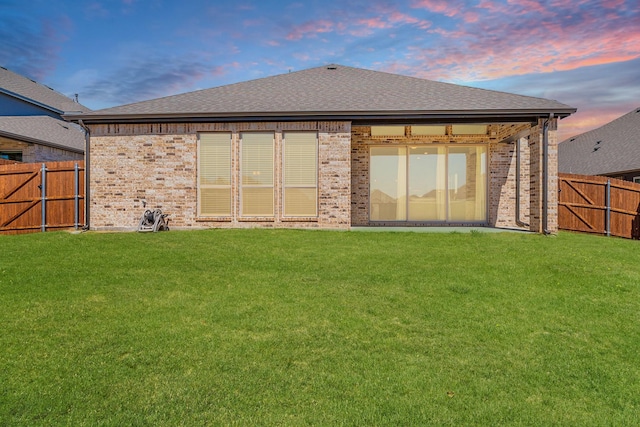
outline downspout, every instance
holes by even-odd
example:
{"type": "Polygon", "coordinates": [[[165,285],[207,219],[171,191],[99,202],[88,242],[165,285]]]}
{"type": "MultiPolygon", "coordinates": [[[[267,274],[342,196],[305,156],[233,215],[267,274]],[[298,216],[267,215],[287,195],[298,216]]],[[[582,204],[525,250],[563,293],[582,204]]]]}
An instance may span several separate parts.
{"type": "Polygon", "coordinates": [[[90,229],[90,129],[85,125],[81,119],[77,121],[84,130],[85,134],[85,195],[84,199],[85,203],[85,224],[83,229],[88,230],[90,229]]]}
{"type": "Polygon", "coordinates": [[[529,227],[529,224],[521,221],[520,216],[520,208],[521,176],[521,142],[522,138],[517,138],[516,141],[516,206],[515,210],[516,218],[516,224],[520,226],[529,227]]]}
{"type": "Polygon", "coordinates": [[[550,233],[548,229],[548,200],[549,196],[548,189],[548,148],[549,140],[548,136],[549,124],[554,117],[554,113],[550,113],[548,119],[544,121],[543,130],[543,142],[542,146],[543,154],[543,207],[542,218],[543,223],[542,225],[544,235],[549,235],[550,233]]]}

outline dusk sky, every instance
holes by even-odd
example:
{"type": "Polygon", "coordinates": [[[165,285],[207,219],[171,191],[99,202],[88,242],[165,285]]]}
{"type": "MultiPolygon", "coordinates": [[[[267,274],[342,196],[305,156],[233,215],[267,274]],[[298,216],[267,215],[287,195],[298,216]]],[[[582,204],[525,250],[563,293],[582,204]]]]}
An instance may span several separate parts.
{"type": "Polygon", "coordinates": [[[93,110],[334,63],[459,84],[553,99],[578,108],[578,113],[560,122],[560,140],[604,124],[640,106],[640,0],[313,0],[215,1],[193,0],[0,0],[0,65],[49,86],[70,97],[77,92],[82,103],[93,110]]]}

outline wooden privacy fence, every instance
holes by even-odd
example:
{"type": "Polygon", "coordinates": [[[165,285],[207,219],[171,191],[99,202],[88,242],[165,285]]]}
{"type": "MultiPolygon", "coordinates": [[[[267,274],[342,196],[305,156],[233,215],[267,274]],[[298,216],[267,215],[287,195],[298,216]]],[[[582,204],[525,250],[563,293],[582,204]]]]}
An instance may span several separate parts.
{"type": "Polygon", "coordinates": [[[67,161],[43,163],[6,165],[0,165],[0,234],[16,234],[70,228],[78,228],[84,225],[84,161],[67,161]]]}
{"type": "Polygon", "coordinates": [[[623,237],[636,239],[640,238],[640,185],[625,181],[606,177],[565,174],[559,174],[559,194],[558,221],[560,229],[623,237]]]}

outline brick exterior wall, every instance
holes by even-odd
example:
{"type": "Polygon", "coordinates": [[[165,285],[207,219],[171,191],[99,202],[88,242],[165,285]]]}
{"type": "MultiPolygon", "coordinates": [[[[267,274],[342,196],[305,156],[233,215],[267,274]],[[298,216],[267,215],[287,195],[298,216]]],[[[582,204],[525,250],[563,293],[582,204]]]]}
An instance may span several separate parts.
{"type": "Polygon", "coordinates": [[[489,165],[489,225],[500,228],[507,228],[528,229],[529,219],[529,195],[530,183],[529,162],[530,158],[529,151],[529,146],[526,138],[522,138],[520,142],[520,181],[519,186],[520,210],[516,209],[518,189],[517,172],[517,141],[495,143],[490,145],[489,165]],[[515,216],[519,212],[519,217],[515,216]]]}
{"type": "Polygon", "coordinates": [[[559,197],[558,166],[558,159],[557,118],[551,121],[548,132],[548,148],[549,152],[548,159],[548,205],[547,228],[547,232],[553,234],[557,234],[558,230],[558,201],[559,197]]]}
{"type": "Polygon", "coordinates": [[[165,124],[135,125],[91,125],[90,182],[91,229],[134,230],[144,210],[142,200],[146,200],[148,209],[159,208],[170,215],[170,226],[177,228],[236,227],[278,227],[347,229],[350,225],[350,163],[349,158],[351,129],[349,122],[265,122],[261,123],[165,124]],[[315,131],[318,135],[318,218],[283,218],[282,213],[282,138],[285,131],[315,131]],[[275,140],[274,218],[240,218],[239,180],[240,133],[252,131],[273,132],[275,140]],[[232,132],[232,171],[233,216],[225,218],[206,218],[198,216],[197,201],[197,144],[198,132],[217,132],[232,132]]]}
{"type": "Polygon", "coordinates": [[[548,134],[548,168],[547,173],[548,177],[547,188],[547,219],[546,230],[543,218],[544,200],[544,174],[543,161],[544,157],[543,136],[544,120],[540,120],[537,126],[532,129],[530,139],[531,163],[530,170],[530,230],[537,233],[547,232],[553,234],[558,232],[558,179],[557,175],[558,163],[557,118],[549,121],[548,134]]]}
{"type": "MultiPolygon", "coordinates": [[[[488,209],[487,226],[528,230],[530,177],[529,164],[529,149],[526,138],[521,142],[520,195],[520,218],[516,218],[516,191],[517,187],[516,172],[516,142],[514,136],[528,129],[530,125],[491,125],[486,136],[454,136],[450,135],[421,137],[411,136],[409,127],[405,132],[406,137],[383,138],[371,136],[370,126],[353,126],[351,155],[352,169],[351,185],[352,189],[352,225],[357,226],[382,225],[398,225],[403,223],[370,223],[369,218],[369,152],[371,146],[390,145],[456,144],[479,144],[488,146],[488,169],[489,173],[487,189],[488,209]]],[[[466,225],[461,222],[454,225],[466,225]]],[[[420,223],[407,225],[420,225],[420,223]]]]}
{"type": "Polygon", "coordinates": [[[22,163],[32,163],[56,161],[79,160],[84,160],[84,154],[38,144],[28,143],[4,137],[0,137],[0,151],[22,151],[22,163]]]}
{"type": "MultiPolygon", "coordinates": [[[[146,200],[148,209],[160,208],[169,215],[171,228],[246,227],[274,227],[347,229],[351,226],[373,225],[369,222],[369,152],[372,145],[468,144],[487,145],[488,167],[487,192],[487,220],[485,225],[504,228],[513,228],[541,232],[542,192],[542,122],[532,128],[529,124],[490,124],[487,135],[452,136],[449,127],[447,136],[411,137],[411,127],[406,127],[406,137],[396,138],[372,137],[370,126],[351,126],[350,122],[260,122],[256,123],[202,123],[91,125],[90,201],[91,229],[134,230],[143,211],[142,200],[146,200]],[[282,138],[285,131],[315,131],[318,135],[318,218],[284,218],[282,214],[282,138]],[[251,131],[274,132],[275,143],[274,218],[240,218],[239,182],[240,134],[251,131]],[[198,216],[197,195],[197,146],[198,132],[217,132],[232,132],[232,172],[233,216],[225,218],[204,218],[198,216]],[[519,218],[516,215],[517,184],[516,173],[516,153],[518,137],[521,141],[520,198],[519,218]]],[[[549,133],[549,215],[547,227],[550,232],[557,232],[557,142],[555,132],[556,121],[552,121],[549,133]]]]}

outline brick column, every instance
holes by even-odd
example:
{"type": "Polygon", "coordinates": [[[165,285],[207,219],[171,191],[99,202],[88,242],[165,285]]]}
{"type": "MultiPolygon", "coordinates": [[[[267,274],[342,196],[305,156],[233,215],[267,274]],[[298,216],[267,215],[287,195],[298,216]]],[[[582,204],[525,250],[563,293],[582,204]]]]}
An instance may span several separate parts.
{"type": "Polygon", "coordinates": [[[549,123],[548,132],[548,178],[547,182],[548,188],[547,215],[547,231],[553,234],[557,234],[558,230],[558,152],[557,129],[557,125],[558,119],[554,119],[549,123]]]}
{"type": "Polygon", "coordinates": [[[529,141],[530,149],[530,215],[529,222],[531,231],[540,233],[544,232],[544,211],[545,184],[547,188],[546,228],[548,232],[555,234],[558,229],[558,179],[557,134],[557,119],[550,120],[548,124],[547,150],[547,174],[545,183],[544,169],[544,118],[532,129],[529,141]]]}
{"type": "Polygon", "coordinates": [[[351,122],[320,122],[318,132],[319,145],[318,150],[318,225],[322,228],[330,228],[349,229],[351,225],[351,122]]]}

